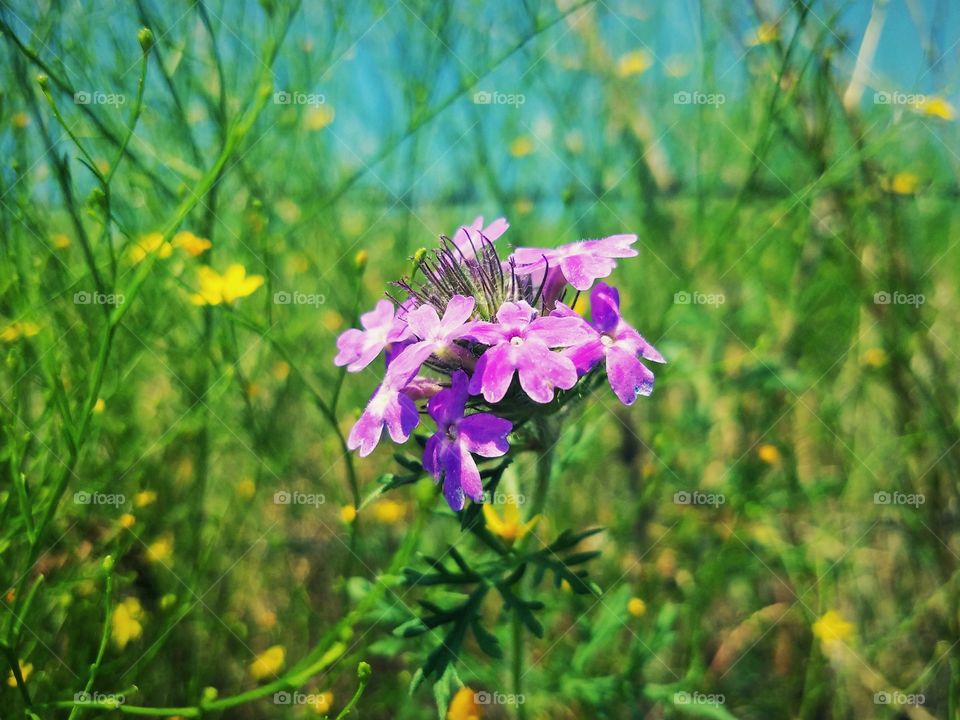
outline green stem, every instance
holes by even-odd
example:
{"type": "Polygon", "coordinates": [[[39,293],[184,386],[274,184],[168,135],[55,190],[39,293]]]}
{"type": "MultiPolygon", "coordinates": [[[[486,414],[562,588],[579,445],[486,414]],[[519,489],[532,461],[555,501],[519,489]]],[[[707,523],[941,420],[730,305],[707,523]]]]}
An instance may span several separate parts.
{"type": "Polygon", "coordinates": [[[525,651],[524,642],[524,631],[519,612],[515,610],[512,615],[511,627],[512,631],[512,689],[515,697],[516,719],[522,720],[526,718],[525,704],[521,701],[523,672],[525,651]]]}

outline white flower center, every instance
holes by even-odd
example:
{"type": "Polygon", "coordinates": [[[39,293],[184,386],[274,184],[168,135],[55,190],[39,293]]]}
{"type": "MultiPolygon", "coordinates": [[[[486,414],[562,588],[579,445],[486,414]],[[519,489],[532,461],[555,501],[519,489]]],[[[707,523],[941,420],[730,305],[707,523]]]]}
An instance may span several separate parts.
{"type": "Polygon", "coordinates": [[[601,342],[604,346],[609,347],[613,345],[615,341],[611,336],[605,334],[601,336],[601,342]]]}
{"type": "Polygon", "coordinates": [[[511,338],[510,343],[515,346],[518,346],[523,344],[523,338],[520,336],[513,336],[515,337],[511,338]]]}

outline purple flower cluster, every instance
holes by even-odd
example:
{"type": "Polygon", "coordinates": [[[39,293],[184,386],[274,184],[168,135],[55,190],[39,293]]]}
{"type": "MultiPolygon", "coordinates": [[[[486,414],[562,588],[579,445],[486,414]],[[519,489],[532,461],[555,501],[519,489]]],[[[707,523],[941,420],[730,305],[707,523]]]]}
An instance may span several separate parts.
{"type": "Polygon", "coordinates": [[[627,406],[653,390],[654,376],[642,360],[664,363],[664,357],[621,317],[619,291],[599,279],[609,277],[618,259],[635,256],[636,235],[619,235],[569,244],[558,248],[519,248],[503,260],[493,244],[510,226],[502,217],[485,227],[480,216],[471,225],[460,227],[451,238],[442,235],[440,248],[416,254],[414,276],[395,283],[407,296],[401,301],[380,300],[373,310],[360,316],[362,329],[348,329],[338,339],[335,363],[354,373],[364,369],[385,352],[384,377],[348,436],[348,447],[365,457],[376,448],[385,429],[395,443],[404,443],[421,421],[417,403],[422,401],[437,430],[426,440],[422,466],[440,483],[451,509],[462,510],[466,497],[481,503],[483,490],[475,457],[494,458],[507,454],[509,433],[544,410],[576,396],[576,389],[604,373],[615,395],[627,406]],[[591,318],[589,322],[564,302],[568,292],[590,291],[591,318]]]}

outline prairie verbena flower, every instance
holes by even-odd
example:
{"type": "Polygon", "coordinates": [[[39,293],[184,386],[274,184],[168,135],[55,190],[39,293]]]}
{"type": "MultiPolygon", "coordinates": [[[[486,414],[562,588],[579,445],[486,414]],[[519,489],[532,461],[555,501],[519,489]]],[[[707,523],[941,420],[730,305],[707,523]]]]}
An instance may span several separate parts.
{"type": "MultiPolygon", "coordinates": [[[[347,446],[365,457],[377,447],[385,430],[396,443],[404,443],[426,417],[437,429],[424,440],[423,469],[435,479],[453,511],[461,511],[467,498],[481,504],[483,489],[478,462],[508,454],[511,440],[527,422],[541,420],[593,392],[606,378],[618,399],[628,406],[654,390],[654,374],[642,361],[662,363],[666,360],[621,314],[619,291],[600,280],[609,277],[620,259],[636,256],[636,235],[622,234],[549,248],[525,247],[500,251],[494,244],[510,227],[503,217],[488,224],[480,217],[458,228],[451,237],[441,236],[438,248],[416,252],[412,274],[394,283],[406,297],[379,301],[373,310],[360,316],[361,329],[349,328],[338,337],[335,363],[351,372],[362,371],[383,354],[385,368],[381,381],[348,436],[347,446]],[[588,305],[580,293],[589,291],[590,320],[583,317],[588,305]]],[[[530,529],[509,531],[519,536],[530,529]]]]}

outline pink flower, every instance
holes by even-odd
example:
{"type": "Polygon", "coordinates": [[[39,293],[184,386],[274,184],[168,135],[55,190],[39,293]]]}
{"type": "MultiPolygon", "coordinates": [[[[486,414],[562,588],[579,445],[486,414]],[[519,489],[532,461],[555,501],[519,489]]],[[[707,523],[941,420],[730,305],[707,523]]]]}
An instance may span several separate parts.
{"type": "Polygon", "coordinates": [[[505,218],[499,218],[483,229],[483,216],[478,216],[470,226],[461,226],[451,239],[458,249],[467,260],[473,259],[485,240],[492,243],[505,233],[509,225],[505,218]]]}
{"type": "Polygon", "coordinates": [[[477,363],[469,388],[473,394],[482,393],[485,400],[490,403],[499,402],[505,395],[516,372],[519,376],[521,387],[534,402],[547,403],[553,399],[554,388],[569,389],[576,384],[578,377],[572,361],[550,348],[572,346],[590,336],[585,333],[582,319],[554,317],[537,317],[536,311],[525,301],[504,303],[497,313],[497,323],[474,322],[466,337],[489,346],[477,363]]]}
{"type": "Polygon", "coordinates": [[[637,240],[637,236],[633,234],[620,234],[597,240],[587,240],[564,245],[554,249],[544,248],[518,248],[511,257],[516,264],[517,271],[534,274],[539,271],[541,276],[548,266],[554,278],[547,277],[548,284],[558,276],[578,290],[585,291],[589,289],[595,280],[609,276],[616,265],[615,259],[637,256],[638,252],[631,247],[637,240]]]}
{"type": "MultiPolygon", "coordinates": [[[[623,319],[619,309],[619,295],[616,289],[602,282],[596,285],[591,293],[591,309],[593,336],[585,342],[569,348],[564,354],[572,360],[581,375],[591,371],[602,359],[605,364],[609,384],[620,401],[626,405],[631,405],[639,395],[650,396],[654,386],[654,375],[638,358],[664,363],[664,357],[623,319]]],[[[556,314],[565,315],[573,312],[561,305],[556,314]]]]}
{"type": "Polygon", "coordinates": [[[483,490],[480,473],[472,454],[490,458],[503,456],[509,449],[506,437],[512,430],[512,422],[489,413],[476,413],[464,416],[468,395],[468,376],[462,371],[457,371],[452,375],[450,388],[442,390],[429,401],[427,408],[438,429],[426,442],[422,467],[443,483],[443,492],[451,508],[456,512],[463,508],[466,495],[476,502],[482,501],[483,490]]]}
{"type": "Polygon", "coordinates": [[[368,366],[389,344],[403,340],[407,334],[406,325],[399,318],[395,317],[393,304],[386,300],[380,300],[372,311],[362,314],[360,319],[363,330],[352,328],[345,331],[337,338],[338,353],[333,362],[338,366],[346,366],[348,371],[357,372],[368,366]]]}

